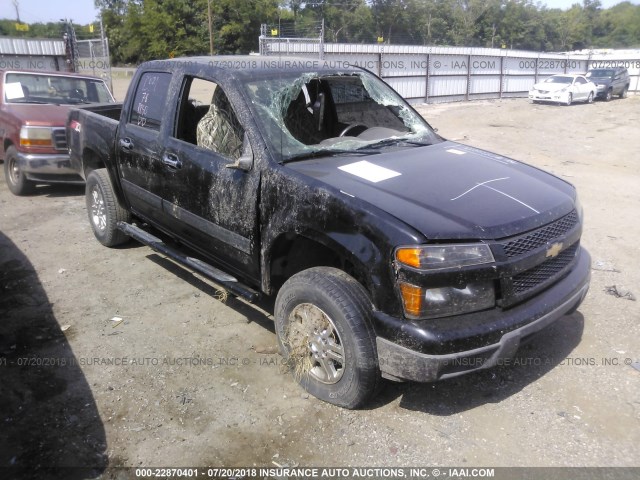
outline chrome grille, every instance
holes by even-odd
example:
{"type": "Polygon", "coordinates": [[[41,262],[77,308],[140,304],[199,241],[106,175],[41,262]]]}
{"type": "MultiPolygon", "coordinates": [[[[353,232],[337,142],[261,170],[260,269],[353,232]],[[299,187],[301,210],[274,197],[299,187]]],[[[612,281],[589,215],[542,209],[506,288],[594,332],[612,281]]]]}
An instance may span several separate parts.
{"type": "Polygon", "coordinates": [[[577,225],[578,221],[578,216],[576,210],[554,222],[530,233],[501,244],[507,257],[512,257],[524,254],[545,245],[550,241],[564,235],[577,225]]]}
{"type": "Polygon", "coordinates": [[[54,146],[58,150],[67,150],[67,140],[66,133],[65,129],[61,128],[62,129],[53,129],[52,133],[54,146]]]}

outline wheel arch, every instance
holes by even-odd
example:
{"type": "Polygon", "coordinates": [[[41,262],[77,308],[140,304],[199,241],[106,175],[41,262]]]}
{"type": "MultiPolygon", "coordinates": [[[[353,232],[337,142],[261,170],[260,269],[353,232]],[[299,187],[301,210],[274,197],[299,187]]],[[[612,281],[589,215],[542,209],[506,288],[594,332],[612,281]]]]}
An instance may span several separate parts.
{"type": "Polygon", "coordinates": [[[375,245],[363,236],[359,235],[347,235],[336,233],[314,232],[307,232],[303,234],[292,232],[285,232],[276,237],[264,255],[263,264],[263,291],[270,293],[275,293],[287,279],[299,272],[309,268],[322,266],[338,268],[351,276],[363,286],[370,298],[374,298],[375,283],[371,265],[381,265],[381,253],[375,245]]]}
{"type": "Polygon", "coordinates": [[[3,159],[5,154],[6,156],[6,150],[10,147],[14,145],[14,142],[9,138],[5,138],[3,144],[3,159]]]}
{"type": "Polygon", "coordinates": [[[128,204],[122,192],[115,167],[112,162],[107,162],[102,154],[91,148],[87,147],[82,151],[82,173],[85,179],[86,180],[92,171],[103,168],[107,170],[113,187],[114,193],[121,205],[128,206],[128,204]]]}
{"type": "Polygon", "coordinates": [[[107,168],[104,160],[100,154],[90,148],[85,148],[82,153],[82,168],[85,180],[91,172],[91,171],[102,168],[107,168]]]}

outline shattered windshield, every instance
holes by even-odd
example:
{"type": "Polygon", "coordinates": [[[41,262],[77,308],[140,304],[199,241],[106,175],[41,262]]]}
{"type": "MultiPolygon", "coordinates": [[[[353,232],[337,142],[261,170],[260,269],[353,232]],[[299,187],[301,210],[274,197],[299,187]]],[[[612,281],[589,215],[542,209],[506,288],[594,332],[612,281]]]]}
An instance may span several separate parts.
{"type": "Polygon", "coordinates": [[[344,74],[329,74],[307,73],[300,76],[278,75],[271,78],[246,81],[245,87],[256,117],[273,153],[277,160],[284,162],[321,155],[371,153],[371,149],[387,147],[427,145],[440,141],[438,137],[421,117],[411,109],[401,97],[376,77],[366,72],[344,74]]]}

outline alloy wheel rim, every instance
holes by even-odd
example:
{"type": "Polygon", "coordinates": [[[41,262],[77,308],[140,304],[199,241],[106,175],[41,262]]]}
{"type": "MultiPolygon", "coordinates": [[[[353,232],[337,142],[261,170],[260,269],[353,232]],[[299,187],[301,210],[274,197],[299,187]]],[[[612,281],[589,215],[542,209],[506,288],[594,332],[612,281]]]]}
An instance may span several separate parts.
{"type": "Polygon", "coordinates": [[[107,220],[106,215],[106,211],[104,199],[97,185],[94,185],[91,190],[91,216],[92,222],[96,228],[97,228],[101,231],[105,231],[107,220]]]}
{"type": "Polygon", "coordinates": [[[334,384],[341,380],[344,373],[345,364],[343,343],[333,320],[321,309],[311,303],[304,303],[296,306],[290,314],[286,337],[286,343],[290,353],[294,352],[295,356],[294,360],[305,364],[304,373],[324,384],[334,384]]]}

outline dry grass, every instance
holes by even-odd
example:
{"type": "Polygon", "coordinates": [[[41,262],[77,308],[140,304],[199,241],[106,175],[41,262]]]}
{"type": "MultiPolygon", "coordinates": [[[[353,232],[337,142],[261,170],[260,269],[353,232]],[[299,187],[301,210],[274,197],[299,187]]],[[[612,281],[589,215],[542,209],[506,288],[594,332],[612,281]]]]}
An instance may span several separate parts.
{"type": "Polygon", "coordinates": [[[306,376],[308,376],[314,365],[309,346],[309,332],[305,331],[302,323],[294,320],[289,322],[284,333],[283,344],[287,352],[286,367],[292,372],[295,379],[299,382],[306,376]]]}
{"type": "Polygon", "coordinates": [[[223,303],[226,303],[229,297],[229,295],[228,291],[221,289],[217,290],[215,294],[214,293],[214,298],[219,301],[223,303]]]}

